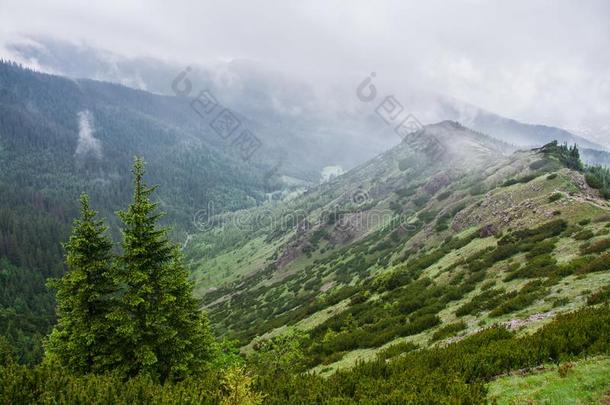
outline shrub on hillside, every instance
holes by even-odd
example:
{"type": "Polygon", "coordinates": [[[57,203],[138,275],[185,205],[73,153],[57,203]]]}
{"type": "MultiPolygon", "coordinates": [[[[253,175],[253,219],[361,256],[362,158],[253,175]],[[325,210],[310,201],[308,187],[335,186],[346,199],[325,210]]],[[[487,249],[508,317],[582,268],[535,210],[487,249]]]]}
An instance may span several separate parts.
{"type": "Polygon", "coordinates": [[[438,201],[442,201],[448,198],[452,195],[452,192],[448,190],[438,195],[437,198],[438,201]]]}
{"type": "Polygon", "coordinates": [[[591,166],[586,169],[585,179],[588,185],[593,188],[599,190],[601,195],[608,200],[610,197],[610,169],[602,166],[591,166]]]}
{"type": "Polygon", "coordinates": [[[396,357],[404,353],[412,352],[413,351],[419,349],[419,346],[411,342],[401,342],[392,345],[382,350],[377,353],[377,358],[380,359],[385,360],[396,357]]]}
{"type": "Polygon", "coordinates": [[[610,301],[610,285],[608,285],[590,295],[587,299],[587,305],[592,305],[601,304],[601,303],[610,301]]]}
{"type": "Polygon", "coordinates": [[[584,229],[586,230],[581,231],[575,235],[574,234],[574,239],[578,241],[581,241],[588,240],[594,237],[594,233],[589,229],[584,229]]]}
{"type": "Polygon", "coordinates": [[[543,167],[547,165],[548,161],[549,160],[543,159],[541,159],[530,164],[529,167],[531,170],[536,171],[543,168],[543,167]]]}
{"type": "Polygon", "coordinates": [[[580,270],[579,273],[589,273],[594,272],[605,271],[610,270],[610,253],[605,253],[600,256],[594,259],[580,270]]]}
{"type": "Polygon", "coordinates": [[[607,239],[602,239],[597,241],[590,244],[584,244],[580,246],[581,254],[585,255],[589,254],[600,253],[610,249],[610,239],[606,238],[607,239]]]}
{"type": "Polygon", "coordinates": [[[454,336],[462,330],[466,329],[467,325],[464,321],[459,321],[454,323],[449,324],[442,327],[433,334],[431,341],[436,341],[444,339],[448,337],[454,336]]]}

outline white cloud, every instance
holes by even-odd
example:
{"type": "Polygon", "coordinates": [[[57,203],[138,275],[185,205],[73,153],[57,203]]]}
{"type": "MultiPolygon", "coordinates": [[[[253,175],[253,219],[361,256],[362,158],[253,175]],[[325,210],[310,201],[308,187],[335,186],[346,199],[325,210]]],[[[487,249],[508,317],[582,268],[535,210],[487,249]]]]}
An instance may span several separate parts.
{"type": "Polygon", "coordinates": [[[0,38],[5,42],[19,34],[51,36],[59,39],[85,43],[129,56],[151,56],[166,60],[213,65],[219,62],[240,59],[252,60],[322,87],[355,85],[354,81],[375,70],[393,89],[421,88],[461,99],[495,112],[525,121],[569,127],[602,127],[608,121],[610,62],[610,3],[604,0],[575,1],[563,0],[477,1],[417,1],[314,0],[308,1],[236,0],[224,2],[200,1],[93,1],[62,0],[51,2],[24,0],[3,0],[0,4],[0,38]]]}

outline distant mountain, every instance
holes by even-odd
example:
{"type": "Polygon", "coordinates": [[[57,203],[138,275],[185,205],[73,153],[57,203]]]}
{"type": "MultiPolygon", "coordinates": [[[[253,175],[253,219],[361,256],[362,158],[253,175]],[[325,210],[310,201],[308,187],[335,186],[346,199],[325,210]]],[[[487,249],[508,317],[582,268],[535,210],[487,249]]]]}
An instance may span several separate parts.
{"type": "Polygon", "coordinates": [[[592,165],[602,165],[610,168],[610,153],[604,150],[593,149],[583,148],[581,152],[582,157],[585,162],[592,165]]]}
{"type": "Polygon", "coordinates": [[[450,119],[457,120],[466,126],[487,134],[497,139],[522,148],[531,148],[543,145],[556,140],[561,144],[578,145],[581,150],[581,155],[584,162],[591,165],[602,165],[610,167],[610,152],[603,146],[576,135],[560,128],[542,125],[526,124],[515,120],[502,117],[498,115],[455,100],[441,102],[446,111],[446,116],[450,119]]]}
{"type": "Polygon", "coordinates": [[[151,181],[167,185],[160,195],[173,222],[186,223],[198,207],[206,207],[209,201],[230,209],[242,208],[265,199],[264,175],[270,164],[264,165],[264,155],[250,163],[241,159],[240,150],[220,136],[192,110],[187,101],[174,97],[159,96],[117,85],[87,80],[73,80],[26,70],[10,63],[1,63],[0,69],[0,142],[3,147],[3,165],[2,180],[23,190],[30,189],[68,200],[76,198],[80,191],[90,191],[94,203],[112,211],[128,198],[130,192],[129,171],[134,155],[142,155],[148,162],[151,181]]]}
{"type": "MultiPolygon", "coordinates": [[[[296,139],[302,154],[298,160],[308,168],[306,177],[314,182],[318,179],[321,167],[338,165],[345,169],[350,169],[397,144],[399,140],[393,132],[373,111],[360,108],[355,101],[354,89],[336,88],[324,93],[314,86],[291,79],[251,61],[235,60],[213,66],[193,66],[190,77],[195,86],[208,89],[224,103],[251,120],[253,126],[260,133],[269,134],[274,143],[286,139],[289,143],[296,139]]],[[[41,38],[34,40],[13,44],[11,51],[23,60],[45,69],[75,78],[89,78],[115,82],[161,94],[172,95],[171,81],[185,67],[149,58],[126,58],[94,48],[41,38]]],[[[610,156],[605,147],[564,129],[550,126],[519,122],[450,97],[405,89],[395,89],[401,103],[424,124],[447,120],[457,121],[470,128],[519,147],[529,148],[543,145],[554,140],[562,143],[577,144],[583,149],[591,149],[591,153],[583,153],[585,162],[595,164],[610,161],[610,156]]],[[[292,175],[296,173],[293,159],[278,159],[280,169],[292,175]]]]}
{"type": "MultiPolygon", "coordinates": [[[[322,169],[327,166],[340,166],[344,169],[350,169],[396,144],[400,139],[376,120],[361,114],[351,114],[342,110],[346,101],[331,99],[332,95],[320,93],[308,84],[299,82],[247,60],[233,60],[211,66],[190,66],[187,79],[192,83],[194,97],[202,90],[206,90],[221,103],[245,119],[257,136],[266,138],[265,147],[274,157],[273,165],[281,173],[315,182],[319,180],[322,169]]],[[[86,78],[117,83],[158,94],[176,96],[172,86],[175,78],[186,69],[185,65],[146,58],[127,58],[94,48],[64,42],[38,38],[27,42],[13,44],[10,49],[17,58],[43,70],[77,79],[86,78]]]]}
{"type": "Polygon", "coordinates": [[[563,129],[544,125],[530,124],[523,123],[516,120],[510,119],[457,100],[445,98],[439,100],[444,111],[452,119],[457,120],[466,126],[488,134],[509,143],[522,147],[534,147],[543,145],[555,140],[561,143],[576,144],[583,148],[605,151],[604,147],[567,131],[563,129]]]}

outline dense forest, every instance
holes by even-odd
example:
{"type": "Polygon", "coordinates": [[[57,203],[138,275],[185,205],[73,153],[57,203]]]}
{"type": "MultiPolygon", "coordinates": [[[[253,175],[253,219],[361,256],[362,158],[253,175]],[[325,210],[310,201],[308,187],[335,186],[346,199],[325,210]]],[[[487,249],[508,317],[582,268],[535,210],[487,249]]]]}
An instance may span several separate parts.
{"type": "Polygon", "coordinates": [[[111,234],[117,238],[119,221],[112,214],[129,200],[130,192],[129,172],[133,155],[140,153],[150,158],[149,172],[152,181],[165,185],[157,196],[166,215],[162,222],[173,225],[172,237],[184,240],[186,233],[196,231],[193,219],[196,213],[211,206],[218,212],[253,206],[265,199],[271,183],[264,175],[270,166],[259,162],[247,164],[191,111],[187,103],[176,98],[157,96],[121,86],[87,80],[77,81],[31,71],[11,62],[0,62],[0,330],[18,349],[18,362],[31,363],[41,360],[41,337],[46,334],[53,323],[53,297],[45,286],[45,278],[60,276],[65,271],[62,243],[68,238],[70,223],[78,214],[78,196],[86,191],[93,205],[108,219],[111,234]]]}

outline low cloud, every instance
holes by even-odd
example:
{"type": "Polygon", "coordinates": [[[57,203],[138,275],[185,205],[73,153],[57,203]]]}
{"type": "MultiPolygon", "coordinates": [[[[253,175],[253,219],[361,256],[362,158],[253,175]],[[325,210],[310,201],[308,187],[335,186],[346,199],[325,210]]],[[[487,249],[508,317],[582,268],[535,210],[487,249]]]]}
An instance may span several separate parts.
{"type": "Polygon", "coordinates": [[[75,153],[77,157],[82,158],[94,157],[98,159],[102,157],[102,150],[100,141],[93,136],[93,123],[92,114],[87,109],[77,114],[79,125],[78,141],[76,151],[75,153]]]}
{"type": "Polygon", "coordinates": [[[296,77],[319,88],[330,90],[337,86],[351,89],[358,80],[373,71],[388,81],[388,87],[398,95],[418,88],[456,98],[520,121],[553,125],[576,130],[602,142],[610,134],[607,123],[610,117],[610,2],[603,0],[574,1],[568,0],[519,0],[508,2],[499,0],[419,1],[397,0],[370,1],[314,0],[303,2],[276,2],[261,0],[237,0],[229,2],[201,2],[181,0],[170,2],[136,0],[132,1],[82,2],[74,0],[61,0],[47,3],[30,0],[3,0],[0,4],[0,42],[14,39],[18,34],[51,37],[104,49],[131,57],[152,57],[181,64],[217,65],[237,60],[247,60],[296,77]]]}

